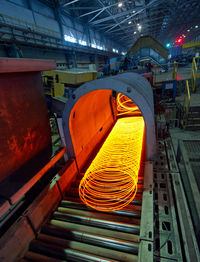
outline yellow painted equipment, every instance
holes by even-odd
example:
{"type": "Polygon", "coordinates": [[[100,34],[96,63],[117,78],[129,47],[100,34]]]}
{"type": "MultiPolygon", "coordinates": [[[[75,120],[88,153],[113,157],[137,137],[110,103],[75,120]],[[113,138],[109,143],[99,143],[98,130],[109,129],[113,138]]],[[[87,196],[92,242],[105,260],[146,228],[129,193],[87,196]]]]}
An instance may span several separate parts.
{"type": "Polygon", "coordinates": [[[142,48],[150,48],[157,52],[161,56],[166,59],[168,59],[168,51],[161,43],[151,36],[147,35],[146,36],[142,36],[139,38],[137,40],[129,50],[127,53],[128,54],[135,54],[142,48]]]}
{"type": "Polygon", "coordinates": [[[186,48],[200,47],[200,41],[196,42],[187,43],[183,44],[183,46],[181,47],[186,48]]]}
{"type": "Polygon", "coordinates": [[[44,79],[45,93],[54,97],[55,96],[63,96],[66,88],[67,89],[68,89],[72,87],[75,88],[79,86],[83,83],[97,79],[97,71],[86,71],[80,70],[72,71],[56,70],[54,71],[44,71],[44,79]]]}
{"type": "Polygon", "coordinates": [[[191,75],[192,91],[194,92],[196,89],[196,79],[199,78],[200,78],[200,71],[199,67],[200,61],[200,56],[196,57],[193,58],[192,66],[191,75]]]}
{"type": "Polygon", "coordinates": [[[190,105],[191,97],[190,93],[190,89],[188,80],[186,80],[186,86],[184,100],[183,107],[184,107],[186,112],[185,115],[185,123],[184,127],[186,128],[188,124],[188,120],[190,105]]]}
{"type": "Polygon", "coordinates": [[[65,88],[64,84],[56,83],[54,83],[54,86],[52,90],[53,96],[63,96],[64,94],[65,88]]]}

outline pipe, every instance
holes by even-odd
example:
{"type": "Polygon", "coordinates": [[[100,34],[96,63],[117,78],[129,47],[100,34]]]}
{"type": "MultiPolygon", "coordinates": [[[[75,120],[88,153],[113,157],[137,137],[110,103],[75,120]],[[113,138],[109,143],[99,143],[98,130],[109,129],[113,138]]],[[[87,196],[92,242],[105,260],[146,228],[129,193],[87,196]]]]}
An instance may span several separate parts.
{"type": "MultiPolygon", "coordinates": [[[[115,214],[115,215],[111,213],[107,214],[108,213],[92,212],[85,210],[81,210],[72,208],[64,207],[58,207],[58,211],[64,213],[73,215],[77,215],[84,216],[92,218],[98,218],[106,220],[116,221],[118,222],[136,224],[140,224],[140,220],[136,218],[140,218],[140,211],[130,212],[132,215],[131,217],[119,216],[115,214]]],[[[125,213],[129,213],[127,210],[125,213]]]]}
{"type": "MultiPolygon", "coordinates": [[[[140,215],[141,209],[141,205],[137,205],[135,206],[129,205],[128,208],[124,208],[126,209],[116,211],[112,211],[108,213],[95,211],[96,214],[111,215],[129,216],[133,216],[138,215],[134,213],[139,213],[140,215]]],[[[60,207],[64,207],[68,208],[84,210],[93,211],[93,209],[92,208],[87,206],[80,202],[78,202],[67,200],[62,200],[60,204],[60,207]]]]}
{"type": "Polygon", "coordinates": [[[41,242],[43,241],[33,240],[30,245],[30,250],[38,253],[48,255],[46,256],[51,256],[55,258],[67,260],[77,262],[81,261],[82,262],[89,262],[87,261],[96,262],[113,262],[113,260],[107,259],[103,259],[99,257],[95,256],[93,256],[84,252],[81,252],[79,251],[66,248],[63,248],[52,245],[52,244],[45,243],[41,242]]]}
{"type": "Polygon", "coordinates": [[[130,233],[134,233],[139,234],[140,229],[139,225],[134,225],[126,223],[121,223],[113,221],[109,221],[101,219],[94,218],[81,216],[76,215],[66,214],[59,212],[55,211],[57,212],[54,212],[53,217],[56,219],[74,223],[76,223],[88,225],[95,226],[118,231],[130,233]]]}
{"type": "Polygon", "coordinates": [[[72,223],[70,222],[62,221],[54,219],[52,219],[51,221],[50,219],[50,224],[61,228],[78,231],[99,235],[102,235],[108,237],[124,240],[128,240],[134,242],[139,242],[139,235],[126,233],[122,232],[115,231],[107,229],[98,228],[91,226],[84,225],[72,223]]]}
{"type": "Polygon", "coordinates": [[[98,246],[110,248],[125,252],[137,254],[139,245],[138,243],[115,239],[97,235],[73,230],[73,231],[49,225],[47,226],[43,226],[41,230],[41,233],[43,233],[66,239],[74,240],[77,241],[89,244],[93,244],[98,246]]]}
{"type": "Polygon", "coordinates": [[[86,252],[87,253],[92,254],[99,257],[113,259],[117,261],[121,261],[132,262],[137,261],[137,256],[132,254],[126,253],[119,251],[114,250],[100,247],[94,245],[90,245],[82,243],[75,241],[65,240],[60,238],[42,234],[39,234],[38,239],[39,241],[43,241],[49,244],[51,244],[64,248],[64,250],[72,249],[76,251],[86,252]]]}

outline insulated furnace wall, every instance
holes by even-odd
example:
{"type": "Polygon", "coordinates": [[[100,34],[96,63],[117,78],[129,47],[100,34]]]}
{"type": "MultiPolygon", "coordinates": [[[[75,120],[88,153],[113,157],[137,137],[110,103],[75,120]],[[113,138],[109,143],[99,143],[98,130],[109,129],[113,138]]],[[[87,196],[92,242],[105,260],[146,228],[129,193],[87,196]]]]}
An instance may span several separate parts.
{"type": "Polygon", "coordinates": [[[84,164],[91,155],[96,146],[99,144],[113,126],[116,119],[116,110],[115,95],[118,93],[122,93],[128,97],[139,107],[145,122],[146,160],[153,160],[156,152],[155,141],[154,107],[152,88],[147,80],[139,74],[131,73],[126,73],[93,81],[84,84],[73,93],[67,102],[63,114],[63,129],[67,152],[69,157],[75,157],[80,170],[84,165],[84,164]]]}

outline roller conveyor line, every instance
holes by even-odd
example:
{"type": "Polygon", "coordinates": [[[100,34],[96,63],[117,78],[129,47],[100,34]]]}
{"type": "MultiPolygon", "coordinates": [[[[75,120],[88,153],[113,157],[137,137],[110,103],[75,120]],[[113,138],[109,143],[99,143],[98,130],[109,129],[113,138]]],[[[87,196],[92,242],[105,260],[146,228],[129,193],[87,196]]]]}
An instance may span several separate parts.
{"type": "Polygon", "coordinates": [[[59,204],[57,208],[51,215],[48,221],[44,223],[36,239],[32,241],[22,261],[47,261],[51,262],[58,261],[102,261],[132,261],[130,262],[138,261],[139,239],[142,203],[143,177],[139,177],[139,188],[135,198],[128,206],[121,210],[109,212],[101,212],[93,209],[82,203],[78,195],[78,187],[80,180],[80,175],[72,185],[69,191],[64,198],[59,204]]]}

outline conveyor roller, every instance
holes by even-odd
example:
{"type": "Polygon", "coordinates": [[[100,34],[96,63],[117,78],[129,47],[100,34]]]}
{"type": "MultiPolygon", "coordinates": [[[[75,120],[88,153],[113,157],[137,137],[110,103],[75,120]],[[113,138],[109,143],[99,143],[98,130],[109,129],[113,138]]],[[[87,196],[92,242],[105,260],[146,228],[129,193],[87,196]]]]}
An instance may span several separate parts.
{"type": "Polygon", "coordinates": [[[56,261],[106,261],[137,261],[137,257],[139,245],[140,221],[142,191],[136,194],[136,199],[125,208],[121,210],[106,213],[97,211],[81,203],[78,197],[71,197],[71,191],[73,192],[77,190],[78,182],[75,181],[66,196],[64,200],[62,200],[56,210],[46,224],[43,225],[37,239],[32,241],[29,249],[24,258],[29,261],[39,261],[39,259],[46,259],[46,261],[51,261],[51,259],[56,259],[56,261]]]}

